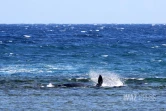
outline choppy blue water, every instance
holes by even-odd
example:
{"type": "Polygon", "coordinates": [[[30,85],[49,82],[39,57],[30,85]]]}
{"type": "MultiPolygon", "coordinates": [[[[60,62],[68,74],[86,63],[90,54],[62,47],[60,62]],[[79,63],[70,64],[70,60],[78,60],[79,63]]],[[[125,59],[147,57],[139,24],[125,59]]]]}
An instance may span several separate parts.
{"type": "Polygon", "coordinates": [[[162,24],[149,24],[145,25],[141,24],[99,24],[89,25],[51,24],[47,25],[37,24],[32,25],[28,24],[17,24],[13,25],[1,24],[0,27],[0,105],[0,109],[3,110],[70,110],[113,110],[132,110],[158,110],[162,111],[166,110],[165,102],[166,92],[166,25],[162,24]],[[99,88],[82,87],[72,88],[59,88],[55,87],[47,88],[48,83],[55,84],[60,84],[73,82],[77,83],[77,82],[94,86],[97,82],[97,78],[100,73],[103,77],[104,81],[103,87],[99,88]]]}

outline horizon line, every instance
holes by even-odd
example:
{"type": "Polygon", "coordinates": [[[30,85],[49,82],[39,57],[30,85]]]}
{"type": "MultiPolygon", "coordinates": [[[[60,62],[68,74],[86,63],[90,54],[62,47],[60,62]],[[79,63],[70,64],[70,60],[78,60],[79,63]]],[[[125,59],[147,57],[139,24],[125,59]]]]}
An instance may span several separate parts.
{"type": "Polygon", "coordinates": [[[31,25],[36,24],[44,24],[42,25],[46,24],[44,25],[53,24],[58,24],[62,25],[61,24],[63,25],[68,24],[72,24],[70,25],[74,24],[72,25],[81,24],[79,25],[84,24],[85,24],[89,25],[87,24],[92,25],[106,24],[161,24],[166,25],[166,23],[0,23],[0,25],[8,25],[21,24],[33,24],[31,25]]]}

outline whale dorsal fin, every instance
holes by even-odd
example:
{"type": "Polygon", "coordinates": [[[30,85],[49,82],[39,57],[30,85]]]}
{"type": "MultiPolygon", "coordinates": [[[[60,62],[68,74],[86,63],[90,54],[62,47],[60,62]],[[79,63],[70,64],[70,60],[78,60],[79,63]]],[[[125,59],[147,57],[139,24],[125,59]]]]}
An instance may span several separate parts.
{"type": "Polygon", "coordinates": [[[103,79],[101,75],[100,76],[99,74],[98,81],[98,82],[96,86],[100,87],[101,85],[102,87],[103,79]]]}

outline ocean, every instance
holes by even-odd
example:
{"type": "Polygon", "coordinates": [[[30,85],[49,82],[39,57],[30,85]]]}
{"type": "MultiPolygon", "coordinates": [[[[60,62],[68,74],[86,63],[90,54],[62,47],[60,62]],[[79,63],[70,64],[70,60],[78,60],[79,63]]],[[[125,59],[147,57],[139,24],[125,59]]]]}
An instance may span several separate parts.
{"type": "Polygon", "coordinates": [[[157,111],[166,111],[166,24],[1,24],[0,27],[0,110],[4,111],[8,111],[12,110],[16,111],[31,110],[46,111],[44,110],[55,111],[136,111],[146,111],[150,110],[157,111]],[[80,83],[93,87],[54,87],[58,84],[65,84],[67,83],[80,83]],[[103,79],[103,83],[101,87],[96,87],[98,75],[102,75],[103,79]]]}

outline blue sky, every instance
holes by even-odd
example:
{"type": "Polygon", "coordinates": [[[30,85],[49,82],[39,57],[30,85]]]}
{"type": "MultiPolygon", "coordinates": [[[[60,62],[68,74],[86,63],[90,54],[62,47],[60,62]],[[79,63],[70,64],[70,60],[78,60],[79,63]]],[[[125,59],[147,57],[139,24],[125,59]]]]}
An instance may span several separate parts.
{"type": "Polygon", "coordinates": [[[9,24],[14,23],[46,23],[44,24],[51,23],[71,23],[75,24],[80,23],[131,23],[166,23],[166,0],[1,0],[0,5],[0,23],[5,23],[9,24]]]}

